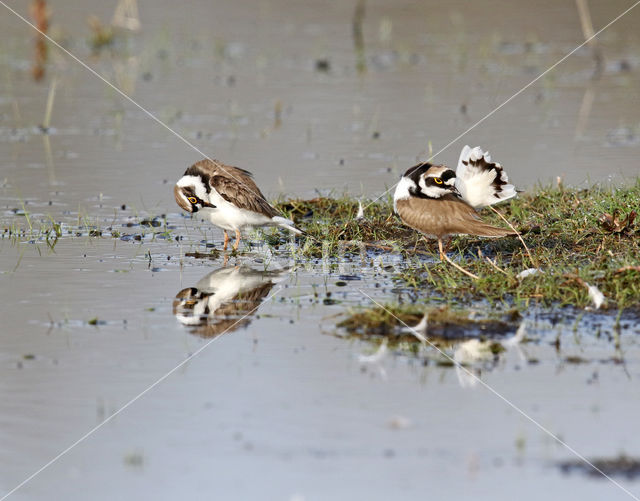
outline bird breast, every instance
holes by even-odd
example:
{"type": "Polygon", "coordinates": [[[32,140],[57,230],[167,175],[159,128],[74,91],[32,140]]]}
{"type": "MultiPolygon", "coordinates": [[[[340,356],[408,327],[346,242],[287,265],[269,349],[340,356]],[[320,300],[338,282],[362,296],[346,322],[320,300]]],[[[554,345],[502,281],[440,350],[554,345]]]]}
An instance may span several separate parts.
{"type": "Polygon", "coordinates": [[[413,197],[396,201],[397,213],[406,224],[425,234],[441,238],[447,235],[462,234],[474,234],[473,225],[477,222],[477,216],[474,209],[456,197],[447,195],[438,199],[433,199],[413,197]]]}
{"type": "Polygon", "coordinates": [[[217,207],[215,209],[205,208],[201,210],[202,214],[213,224],[218,226],[226,230],[232,230],[241,229],[246,227],[259,226],[271,223],[271,218],[255,212],[239,208],[230,202],[226,200],[213,188],[208,197],[210,202],[217,207]]]}

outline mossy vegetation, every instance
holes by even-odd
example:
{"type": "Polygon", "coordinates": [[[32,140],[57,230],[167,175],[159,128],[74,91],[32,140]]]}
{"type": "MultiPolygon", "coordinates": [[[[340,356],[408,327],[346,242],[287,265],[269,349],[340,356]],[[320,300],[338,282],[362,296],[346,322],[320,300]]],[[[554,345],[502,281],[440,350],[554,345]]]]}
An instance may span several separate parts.
{"type": "MultiPolygon", "coordinates": [[[[485,239],[469,236],[453,237],[448,246],[449,254],[457,263],[479,277],[476,281],[438,259],[435,241],[427,241],[393,215],[391,198],[369,204],[363,200],[364,219],[356,219],[359,202],[349,198],[318,198],[310,200],[291,200],[279,203],[278,207],[310,235],[300,248],[303,256],[341,257],[364,246],[372,253],[397,252],[404,256],[407,266],[392,276],[400,288],[419,289],[422,297],[461,302],[482,300],[525,309],[533,301],[546,305],[594,306],[593,287],[601,291],[606,299],[600,308],[638,308],[640,304],[640,233],[634,218],[640,207],[640,179],[633,184],[619,188],[566,189],[561,186],[538,188],[498,207],[506,219],[518,229],[531,252],[531,257],[517,238],[485,239]],[[519,273],[532,268],[541,270],[523,278],[519,273]]],[[[495,225],[505,225],[498,216],[486,208],[480,216],[495,225]]]]}
{"type": "Polygon", "coordinates": [[[419,234],[405,225],[392,213],[392,199],[388,197],[382,201],[362,201],[362,207],[366,208],[365,217],[358,218],[359,205],[357,200],[347,196],[337,198],[321,197],[308,200],[288,200],[277,202],[274,206],[307,232],[308,237],[304,242],[302,250],[307,257],[332,255],[337,257],[340,250],[354,249],[362,244],[371,248],[385,251],[392,250],[399,251],[410,246],[416,246],[421,239],[419,234]]]}
{"type": "Polygon", "coordinates": [[[518,312],[514,310],[487,317],[477,317],[472,313],[459,308],[444,306],[425,309],[425,305],[413,304],[387,304],[383,307],[377,306],[349,310],[345,318],[336,325],[349,337],[373,340],[386,338],[390,346],[416,350],[421,343],[418,337],[409,329],[418,326],[426,313],[428,325],[428,335],[430,342],[441,348],[449,347],[467,339],[486,339],[494,340],[506,337],[515,332],[521,318],[518,312]]]}

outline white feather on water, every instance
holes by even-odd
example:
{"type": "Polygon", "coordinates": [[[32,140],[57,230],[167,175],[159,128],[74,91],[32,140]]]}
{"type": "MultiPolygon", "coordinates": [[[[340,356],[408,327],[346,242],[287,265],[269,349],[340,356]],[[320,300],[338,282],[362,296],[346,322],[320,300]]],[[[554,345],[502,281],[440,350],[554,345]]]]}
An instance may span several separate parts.
{"type": "Polygon", "coordinates": [[[588,290],[589,299],[590,298],[594,305],[595,309],[599,309],[602,305],[606,304],[606,298],[602,292],[595,286],[589,284],[585,282],[585,284],[588,290]]]}

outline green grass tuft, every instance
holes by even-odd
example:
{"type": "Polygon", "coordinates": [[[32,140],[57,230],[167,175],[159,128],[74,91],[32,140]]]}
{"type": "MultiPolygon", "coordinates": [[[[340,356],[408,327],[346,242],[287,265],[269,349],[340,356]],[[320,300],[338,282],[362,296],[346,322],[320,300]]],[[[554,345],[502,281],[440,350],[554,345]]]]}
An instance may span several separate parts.
{"type": "MultiPolygon", "coordinates": [[[[504,303],[526,309],[532,301],[547,305],[570,305],[584,307],[592,303],[587,286],[596,286],[606,297],[604,308],[640,308],[640,232],[634,216],[640,209],[640,178],[633,184],[620,188],[573,189],[542,187],[498,207],[502,214],[520,231],[532,254],[535,266],[517,238],[485,239],[469,236],[454,237],[449,244],[449,255],[466,269],[479,277],[476,281],[438,259],[435,241],[424,242],[418,233],[404,225],[393,213],[391,199],[376,202],[365,208],[364,220],[356,220],[358,202],[348,198],[320,198],[279,202],[278,207],[310,235],[302,246],[301,256],[338,258],[364,246],[371,252],[396,252],[403,255],[407,263],[406,270],[393,275],[398,287],[421,290],[421,294],[449,301],[487,300],[491,303],[504,303]],[[538,266],[543,272],[521,279],[516,278],[521,271],[538,266]]],[[[499,217],[488,209],[481,213],[482,219],[495,225],[505,226],[499,217]]]]}

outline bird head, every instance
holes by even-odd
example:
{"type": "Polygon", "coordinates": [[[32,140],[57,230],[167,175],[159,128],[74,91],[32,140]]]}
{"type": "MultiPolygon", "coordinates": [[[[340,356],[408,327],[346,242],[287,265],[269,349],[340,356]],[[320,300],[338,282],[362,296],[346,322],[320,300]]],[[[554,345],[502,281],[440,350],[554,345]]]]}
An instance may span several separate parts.
{"type": "Polygon", "coordinates": [[[216,206],[207,201],[207,195],[205,187],[202,181],[199,177],[191,176],[183,176],[174,187],[174,196],[177,203],[184,210],[191,213],[195,213],[204,208],[215,208],[216,206]]]}
{"type": "Polygon", "coordinates": [[[460,195],[455,185],[456,177],[455,171],[443,165],[433,165],[429,163],[423,163],[409,169],[402,178],[408,181],[410,195],[432,198],[439,198],[447,194],[453,194],[460,195]]]}

